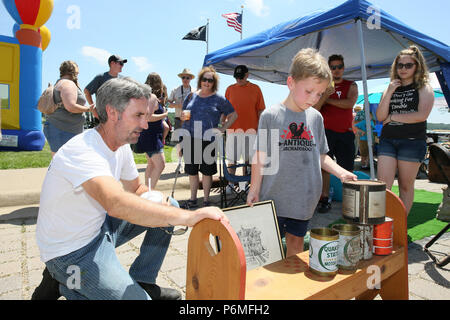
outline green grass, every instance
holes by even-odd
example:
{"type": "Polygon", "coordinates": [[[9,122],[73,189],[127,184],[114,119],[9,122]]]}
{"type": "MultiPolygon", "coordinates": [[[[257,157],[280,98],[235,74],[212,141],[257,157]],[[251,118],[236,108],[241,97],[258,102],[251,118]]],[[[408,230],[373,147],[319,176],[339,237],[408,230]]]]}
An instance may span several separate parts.
{"type": "MultiPolygon", "coordinates": [[[[0,151],[0,170],[9,169],[37,168],[47,167],[50,163],[51,159],[51,152],[47,141],[42,151],[26,151],[14,152],[0,151]]],[[[173,149],[175,147],[169,146],[164,146],[164,151],[165,157],[167,162],[177,161],[177,158],[172,157],[173,149]]],[[[143,164],[148,163],[146,159],[145,154],[137,154],[133,153],[136,164],[143,164]]]]}
{"type": "MultiPolygon", "coordinates": [[[[164,154],[166,163],[177,161],[178,161],[178,157],[175,154],[175,150],[173,146],[169,146],[165,145],[164,148],[164,154]]],[[[148,162],[144,153],[140,154],[133,153],[136,164],[144,164],[148,162]]]]}
{"type": "Polygon", "coordinates": [[[36,168],[47,167],[51,160],[51,152],[48,144],[46,143],[42,151],[24,151],[18,152],[0,151],[0,169],[13,169],[32,168],[36,168]]]}

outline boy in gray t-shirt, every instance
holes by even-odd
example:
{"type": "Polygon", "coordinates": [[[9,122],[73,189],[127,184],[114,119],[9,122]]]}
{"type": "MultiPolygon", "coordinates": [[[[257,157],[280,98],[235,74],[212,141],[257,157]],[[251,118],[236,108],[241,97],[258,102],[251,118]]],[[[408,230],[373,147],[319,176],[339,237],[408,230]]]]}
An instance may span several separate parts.
{"type": "Polygon", "coordinates": [[[338,165],[327,155],[328,148],[323,125],[323,119],[318,111],[310,107],[317,103],[324,91],[332,89],[331,84],[332,74],[325,59],[316,51],[312,49],[303,49],[297,53],[292,62],[287,83],[290,92],[288,96],[282,103],[265,110],[260,117],[256,149],[252,164],[251,186],[247,199],[247,204],[251,205],[256,202],[264,200],[274,200],[281,235],[286,237],[287,257],[303,251],[303,238],[306,233],[308,222],[311,218],[321,193],[322,185],[321,168],[337,176],[341,181],[350,180],[356,180],[356,176],[338,165]]]}

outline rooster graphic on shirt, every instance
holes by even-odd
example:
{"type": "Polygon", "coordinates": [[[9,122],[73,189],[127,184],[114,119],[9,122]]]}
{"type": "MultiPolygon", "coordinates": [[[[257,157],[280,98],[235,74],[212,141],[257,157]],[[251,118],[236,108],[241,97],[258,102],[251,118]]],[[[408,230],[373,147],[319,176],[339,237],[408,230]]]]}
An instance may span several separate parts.
{"type": "Polygon", "coordinates": [[[313,137],[310,131],[303,122],[298,124],[294,122],[291,122],[287,130],[283,130],[283,134],[280,136],[283,142],[279,142],[280,151],[311,151],[316,145],[313,140],[313,137]]]}

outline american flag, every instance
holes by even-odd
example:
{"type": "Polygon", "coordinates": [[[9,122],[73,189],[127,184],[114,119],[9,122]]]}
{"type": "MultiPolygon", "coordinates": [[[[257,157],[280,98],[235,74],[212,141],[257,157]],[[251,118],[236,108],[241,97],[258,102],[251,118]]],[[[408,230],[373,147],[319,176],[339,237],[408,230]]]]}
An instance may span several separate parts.
{"type": "Polygon", "coordinates": [[[234,28],[237,32],[242,33],[242,14],[238,13],[230,13],[226,14],[222,14],[222,18],[223,17],[227,19],[227,25],[230,27],[234,28]]]}

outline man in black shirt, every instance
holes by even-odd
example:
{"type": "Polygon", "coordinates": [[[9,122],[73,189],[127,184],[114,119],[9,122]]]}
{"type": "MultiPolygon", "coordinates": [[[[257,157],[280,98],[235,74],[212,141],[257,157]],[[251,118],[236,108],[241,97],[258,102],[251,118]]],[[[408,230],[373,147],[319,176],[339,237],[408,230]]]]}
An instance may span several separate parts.
{"type": "MultiPolygon", "coordinates": [[[[125,63],[127,63],[127,59],[123,59],[117,55],[111,55],[108,60],[109,71],[102,74],[98,74],[86,87],[84,90],[84,93],[89,104],[91,105],[94,103],[92,97],[93,94],[96,94],[101,85],[110,79],[118,77],[125,63]]],[[[93,127],[98,124],[98,120],[92,117],[92,114],[89,114],[87,118],[87,127],[89,128],[93,127]]]]}

